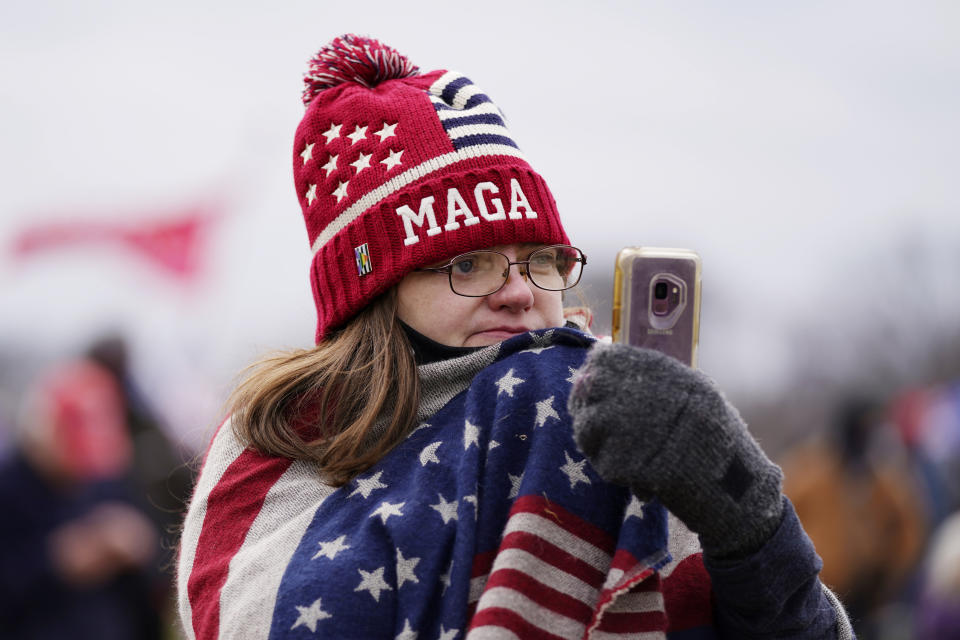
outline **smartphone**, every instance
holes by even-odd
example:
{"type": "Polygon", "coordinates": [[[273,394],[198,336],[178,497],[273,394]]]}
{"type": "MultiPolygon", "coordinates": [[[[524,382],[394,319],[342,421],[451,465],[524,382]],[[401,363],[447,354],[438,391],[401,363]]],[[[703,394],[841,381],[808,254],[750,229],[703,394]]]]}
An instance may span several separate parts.
{"type": "Polygon", "coordinates": [[[612,324],[612,341],[658,350],[679,360],[692,367],[696,367],[698,346],[701,287],[701,261],[699,255],[688,249],[641,247],[626,247],[618,253],[615,266],[612,324]]]}

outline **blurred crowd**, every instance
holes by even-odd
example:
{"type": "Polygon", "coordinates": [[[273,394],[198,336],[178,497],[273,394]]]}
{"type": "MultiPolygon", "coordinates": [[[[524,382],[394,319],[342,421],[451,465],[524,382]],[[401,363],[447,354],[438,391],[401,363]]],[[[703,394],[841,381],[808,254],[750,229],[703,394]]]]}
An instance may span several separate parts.
{"type": "Polygon", "coordinates": [[[126,344],[117,336],[98,341],[81,357],[59,364],[37,378],[17,404],[16,415],[5,417],[6,445],[0,467],[0,509],[5,514],[0,525],[0,637],[24,639],[73,638],[115,640],[174,638],[176,634],[172,621],[172,570],[177,528],[192,485],[189,455],[175,447],[128,372],[126,344]]]}
{"type": "Polygon", "coordinates": [[[859,638],[863,640],[960,640],[960,380],[929,387],[904,390],[884,398],[851,397],[837,409],[829,434],[791,448],[780,460],[785,472],[785,488],[825,564],[821,579],[839,594],[849,611],[859,638]]]}

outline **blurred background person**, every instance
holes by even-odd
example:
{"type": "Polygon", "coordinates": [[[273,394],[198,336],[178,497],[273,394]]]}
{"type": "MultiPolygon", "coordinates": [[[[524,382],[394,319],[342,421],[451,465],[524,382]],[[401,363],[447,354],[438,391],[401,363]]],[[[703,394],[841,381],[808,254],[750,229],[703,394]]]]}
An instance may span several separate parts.
{"type": "MultiPolygon", "coordinates": [[[[124,419],[132,443],[132,463],[129,470],[129,479],[135,494],[143,499],[147,514],[160,532],[164,567],[172,564],[180,523],[193,486],[193,470],[188,464],[197,454],[176,445],[168,435],[162,419],[157,415],[135,377],[130,370],[127,340],[118,333],[110,333],[96,340],[88,349],[86,355],[112,376],[122,399],[124,419]]],[[[164,571],[167,578],[159,598],[171,597],[169,571],[164,571]]]]}
{"type": "Polygon", "coordinates": [[[906,593],[927,536],[928,517],[924,498],[912,469],[891,425],[885,418],[883,404],[868,399],[850,398],[838,408],[832,431],[826,436],[795,448],[784,456],[785,492],[794,502],[797,512],[824,562],[822,580],[843,599],[860,640],[882,638],[875,618],[889,602],[912,597],[906,593]]]}
{"type": "Polygon", "coordinates": [[[161,637],[161,619],[151,595],[151,582],[158,551],[158,530],[140,507],[127,478],[134,451],[125,421],[122,394],[112,376],[102,367],[88,360],[63,364],[37,382],[25,402],[15,434],[15,442],[0,465],[0,509],[5,514],[0,529],[0,636],[7,638],[42,639],[47,638],[148,639],[161,637]]]}
{"type": "Polygon", "coordinates": [[[912,387],[892,398],[890,411],[900,437],[911,457],[920,475],[930,510],[933,526],[938,525],[960,507],[960,382],[954,381],[925,387],[912,387]]]}
{"type": "Polygon", "coordinates": [[[919,602],[917,616],[917,639],[955,640],[960,639],[960,512],[957,512],[944,521],[933,536],[928,557],[925,564],[925,576],[919,602]]]}

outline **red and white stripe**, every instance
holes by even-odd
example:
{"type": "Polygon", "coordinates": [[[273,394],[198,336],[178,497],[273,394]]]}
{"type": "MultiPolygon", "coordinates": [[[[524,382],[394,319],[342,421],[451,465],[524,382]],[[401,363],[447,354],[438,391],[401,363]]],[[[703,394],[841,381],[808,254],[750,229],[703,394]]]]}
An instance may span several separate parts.
{"type": "MultiPolygon", "coordinates": [[[[588,637],[614,640],[664,638],[665,617],[658,579],[646,580],[653,572],[645,567],[624,593],[612,593],[605,589],[612,572],[616,573],[615,587],[623,584],[624,567],[613,567],[615,542],[608,534],[540,496],[523,496],[516,501],[471,622],[468,640],[485,640],[494,638],[577,639],[588,637]],[[600,602],[606,602],[603,612],[597,612],[600,602]]],[[[475,574],[478,566],[474,563],[475,581],[482,581],[484,576],[475,574]]]]}
{"type": "Polygon", "coordinates": [[[276,596],[284,571],[319,506],[334,489],[324,484],[307,464],[266,457],[244,448],[236,439],[227,422],[220,427],[209,448],[185,522],[178,566],[179,613],[189,640],[205,640],[222,637],[268,638],[276,596]]]}

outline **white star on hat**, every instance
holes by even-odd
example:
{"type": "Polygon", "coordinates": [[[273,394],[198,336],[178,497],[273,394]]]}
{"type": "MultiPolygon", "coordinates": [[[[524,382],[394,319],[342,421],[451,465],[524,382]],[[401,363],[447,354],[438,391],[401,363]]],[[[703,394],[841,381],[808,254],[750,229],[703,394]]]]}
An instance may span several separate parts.
{"type": "Polygon", "coordinates": [[[306,164],[312,157],[312,150],[315,143],[308,143],[303,151],[300,155],[303,161],[303,164],[306,164]]]}
{"type": "Polygon", "coordinates": [[[361,127],[357,125],[352,133],[346,136],[351,139],[351,145],[355,144],[362,140],[366,138],[366,134],[368,127],[366,126],[361,127]]]}
{"type": "Polygon", "coordinates": [[[322,168],[325,172],[325,177],[329,177],[330,173],[336,170],[337,166],[338,159],[338,155],[331,155],[326,164],[322,168]]]}
{"type": "Polygon", "coordinates": [[[310,184],[306,193],[305,198],[311,206],[316,198],[316,194],[317,184],[310,184]]]}
{"type": "Polygon", "coordinates": [[[329,144],[333,140],[340,137],[340,131],[343,124],[335,124],[331,123],[330,128],[322,134],[326,139],[326,144],[329,144]]]}
{"type": "Polygon", "coordinates": [[[386,165],[386,170],[388,171],[401,163],[401,156],[404,150],[398,150],[400,151],[390,150],[389,152],[389,156],[380,161],[381,163],[386,165]]]}
{"type": "Polygon", "coordinates": [[[356,168],[358,174],[363,168],[369,168],[370,164],[370,159],[373,154],[365,154],[361,153],[356,161],[355,161],[350,165],[356,168]]]}
{"type": "Polygon", "coordinates": [[[349,181],[340,181],[339,185],[335,191],[331,194],[337,198],[337,202],[339,203],[341,199],[347,195],[347,186],[349,181]]]}
{"type": "Polygon", "coordinates": [[[381,138],[380,139],[381,144],[385,139],[390,137],[395,136],[395,130],[398,123],[388,124],[384,123],[382,129],[374,134],[381,138]]]}

